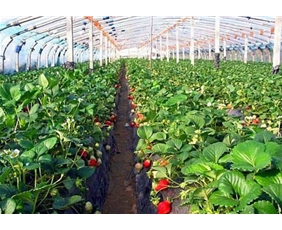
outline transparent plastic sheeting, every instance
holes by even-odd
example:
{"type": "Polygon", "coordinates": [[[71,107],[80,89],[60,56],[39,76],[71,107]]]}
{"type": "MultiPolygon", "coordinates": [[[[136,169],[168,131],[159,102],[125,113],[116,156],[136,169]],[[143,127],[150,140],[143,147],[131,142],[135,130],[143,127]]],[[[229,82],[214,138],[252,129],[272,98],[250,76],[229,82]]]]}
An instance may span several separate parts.
{"type": "MultiPolygon", "coordinates": [[[[121,55],[128,55],[132,49],[136,53],[139,49],[147,53],[150,48],[156,49],[161,46],[163,49],[176,50],[176,42],[180,49],[187,53],[190,51],[191,33],[192,26],[194,33],[195,50],[199,49],[202,52],[208,52],[209,48],[214,53],[215,37],[215,17],[211,16],[170,16],[166,17],[134,16],[73,16],[73,22],[74,62],[81,62],[89,60],[89,24],[93,23],[93,49],[94,60],[99,59],[101,50],[103,59],[109,54],[103,46],[105,47],[104,37],[112,44],[111,49],[113,49],[121,55]],[[102,32],[103,38],[103,42],[100,41],[102,32]]],[[[47,67],[55,65],[60,65],[66,62],[67,41],[66,16],[47,17],[43,16],[5,17],[0,17],[0,72],[2,67],[7,72],[14,71],[17,53],[21,69],[26,69],[28,61],[32,69],[38,67],[47,67]]],[[[244,53],[245,38],[248,37],[248,53],[258,49],[273,49],[273,45],[275,21],[275,16],[222,16],[220,19],[220,49],[223,50],[223,43],[228,51],[237,50],[244,53]]]]}

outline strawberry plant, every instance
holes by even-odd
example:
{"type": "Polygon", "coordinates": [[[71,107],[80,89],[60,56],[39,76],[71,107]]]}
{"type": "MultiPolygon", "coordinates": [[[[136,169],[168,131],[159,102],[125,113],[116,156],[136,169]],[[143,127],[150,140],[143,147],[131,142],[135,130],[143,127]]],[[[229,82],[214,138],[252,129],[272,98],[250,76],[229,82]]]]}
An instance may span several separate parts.
{"type": "MultiPolygon", "coordinates": [[[[147,60],[132,59],[127,60],[129,83],[135,89],[131,93],[137,106],[135,113],[136,121],[141,113],[145,119],[140,120],[140,126],[137,132],[139,139],[134,153],[141,159],[151,158],[155,161],[147,174],[155,183],[162,178],[167,178],[172,182],[168,189],[178,188],[183,205],[190,205],[190,213],[280,213],[279,185],[278,179],[281,171],[279,149],[281,145],[280,120],[281,109],[276,106],[279,104],[278,95],[281,90],[281,77],[268,74],[271,67],[268,63],[259,63],[223,62],[220,70],[215,71],[211,61],[197,60],[194,67],[184,60],[178,63],[170,62],[152,62],[152,70],[144,68],[148,65],[147,60]],[[271,85],[276,82],[274,92],[271,85]]],[[[152,200],[158,200],[154,191],[152,191],[152,200]]]]}
{"type": "Polygon", "coordinates": [[[97,148],[96,144],[105,140],[111,128],[94,123],[92,119],[99,117],[100,122],[105,122],[114,111],[114,99],[115,89],[107,87],[115,83],[120,66],[119,62],[109,66],[107,71],[97,70],[92,78],[85,74],[85,68],[81,67],[72,72],[58,67],[37,71],[31,71],[27,73],[20,73],[15,76],[1,78],[0,89],[0,171],[1,175],[0,182],[0,212],[7,213],[62,213],[69,209],[76,213],[82,213],[84,208],[86,189],[86,179],[92,175],[102,162],[96,153],[97,148]]]}

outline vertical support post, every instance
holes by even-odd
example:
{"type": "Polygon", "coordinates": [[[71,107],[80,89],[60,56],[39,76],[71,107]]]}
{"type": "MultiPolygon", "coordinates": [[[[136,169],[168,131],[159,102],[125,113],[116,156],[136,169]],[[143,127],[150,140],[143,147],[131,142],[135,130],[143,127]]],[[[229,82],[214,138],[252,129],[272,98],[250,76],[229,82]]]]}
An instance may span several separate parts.
{"type": "Polygon", "coordinates": [[[247,63],[248,57],[248,39],[247,35],[245,35],[245,39],[244,50],[244,63],[247,63]]]}
{"type": "MultiPolygon", "coordinates": [[[[52,46],[51,47],[47,54],[46,53],[45,62],[45,67],[48,68],[49,66],[49,56],[51,52],[51,51],[54,47],[54,45],[52,46]]],[[[73,70],[70,66],[69,69],[73,70]]],[[[67,67],[68,69],[68,66],[67,67]]]]}
{"type": "MultiPolygon", "coordinates": [[[[4,59],[4,55],[5,54],[1,55],[2,51],[1,41],[2,41],[1,31],[0,33],[0,73],[4,73],[4,63],[5,57],[4,59]]],[[[0,24],[2,20],[1,19],[0,17],[0,24]]]]}
{"type": "Polygon", "coordinates": [[[93,46],[93,23],[91,20],[89,23],[89,71],[90,75],[92,73],[94,68],[93,65],[93,49],[94,51],[93,46]]]}
{"type": "Polygon", "coordinates": [[[67,19],[67,42],[68,46],[67,53],[67,59],[66,68],[72,70],[74,70],[74,58],[73,51],[74,53],[73,46],[73,17],[71,16],[69,16],[65,19],[67,19]]]}
{"type": "Polygon", "coordinates": [[[118,48],[114,47],[114,60],[118,59],[117,58],[117,49],[118,48]]]}
{"type": "Polygon", "coordinates": [[[30,50],[29,50],[27,62],[26,70],[30,70],[31,68],[31,60],[32,52],[34,51],[34,47],[38,44],[37,43],[36,41],[33,46],[31,46],[30,50]]]}
{"type": "Polygon", "coordinates": [[[111,43],[112,42],[108,41],[108,61],[110,64],[111,60],[111,43]]]}
{"type": "Polygon", "coordinates": [[[163,56],[162,47],[162,36],[160,36],[160,56],[161,62],[163,60],[163,56]]]}
{"type": "Polygon", "coordinates": [[[166,34],[166,52],[167,62],[169,62],[169,49],[168,36],[168,31],[166,34]]]}
{"type": "Polygon", "coordinates": [[[275,21],[274,40],[273,57],[273,68],[272,72],[273,74],[277,74],[279,71],[280,65],[281,41],[281,36],[282,20],[282,16],[276,16],[275,21]]]}
{"type": "Polygon", "coordinates": [[[127,52],[128,50],[128,57],[129,59],[131,54],[130,53],[130,48],[128,48],[127,52]]]}
{"type": "Polygon", "coordinates": [[[104,32],[100,31],[100,50],[99,55],[100,53],[99,57],[100,55],[100,66],[104,65],[103,64],[103,33],[104,32]]]}
{"type": "MultiPolygon", "coordinates": [[[[4,55],[0,55],[0,63],[1,61],[0,68],[0,73],[4,73],[4,62],[5,58],[4,55]]],[[[0,39],[1,39],[1,38],[0,37],[0,39]]]]}
{"type": "Polygon", "coordinates": [[[213,59],[212,58],[211,53],[211,45],[209,41],[209,60],[213,59]]]}
{"type": "Polygon", "coordinates": [[[220,35],[219,37],[220,22],[220,18],[219,16],[215,16],[215,68],[217,69],[219,68],[220,58],[219,43],[219,39],[220,35]]]}
{"type": "Polygon", "coordinates": [[[19,52],[16,52],[16,58],[15,62],[16,60],[15,67],[16,72],[19,72],[19,52]]]}
{"type": "Polygon", "coordinates": [[[202,58],[201,57],[200,45],[198,44],[197,48],[198,52],[198,59],[202,58]]]}
{"type": "Polygon", "coordinates": [[[41,64],[41,57],[43,50],[44,47],[40,48],[39,51],[37,61],[37,68],[39,71],[41,64]]]}
{"type": "Polygon", "coordinates": [[[59,44],[55,49],[53,53],[52,62],[52,66],[53,68],[56,64],[56,54],[59,48],[59,44]]]}
{"type": "Polygon", "coordinates": [[[185,57],[185,52],[184,54],[185,50],[183,46],[182,48],[182,58],[184,61],[185,57]]]}
{"type": "Polygon", "coordinates": [[[111,55],[112,51],[111,53],[112,45],[112,44],[110,40],[108,40],[108,63],[112,62],[111,61],[111,55]]]}
{"type": "Polygon", "coordinates": [[[108,47],[107,49],[108,45],[108,41],[106,35],[104,38],[105,45],[104,49],[105,47],[105,63],[107,66],[108,62],[108,47]]]}
{"type": "Polygon", "coordinates": [[[152,39],[153,23],[153,16],[151,16],[150,32],[150,53],[149,58],[150,64],[150,68],[152,68],[152,45],[153,47],[152,42],[153,42],[152,39]]]}
{"type": "Polygon", "coordinates": [[[179,30],[177,25],[176,27],[176,61],[178,64],[179,60],[179,41],[178,39],[179,35],[178,37],[179,30]]]}
{"type": "Polygon", "coordinates": [[[190,33],[191,38],[190,53],[190,60],[192,65],[194,65],[194,17],[191,17],[191,21],[190,25],[191,35],[190,33]]]}
{"type": "Polygon", "coordinates": [[[223,45],[223,50],[224,48],[223,52],[223,56],[225,57],[223,57],[225,61],[227,59],[227,55],[226,46],[226,41],[224,38],[223,45]]]}

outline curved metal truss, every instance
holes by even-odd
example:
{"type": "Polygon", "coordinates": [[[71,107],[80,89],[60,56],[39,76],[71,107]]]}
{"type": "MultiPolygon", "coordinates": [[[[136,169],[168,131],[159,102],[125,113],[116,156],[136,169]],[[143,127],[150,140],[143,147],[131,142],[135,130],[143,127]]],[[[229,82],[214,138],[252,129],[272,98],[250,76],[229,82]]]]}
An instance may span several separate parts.
{"type": "MultiPolygon", "coordinates": [[[[193,25],[193,42],[198,51],[207,52],[209,48],[214,52],[215,44],[215,16],[73,16],[73,42],[76,55],[81,55],[89,49],[89,37],[90,23],[94,24],[93,35],[93,54],[99,55],[101,43],[100,38],[104,38],[118,51],[122,51],[128,49],[147,47],[153,43],[153,46],[165,45],[171,50],[175,49],[176,45],[176,40],[179,47],[185,49],[185,52],[189,52],[191,44],[191,25],[193,25]]],[[[57,52],[57,54],[64,54],[67,49],[67,24],[65,16],[56,16],[52,17],[40,16],[10,17],[0,17],[0,54],[3,60],[7,59],[11,52],[20,53],[22,48],[25,47],[25,53],[31,60],[33,52],[41,54],[46,47],[48,47],[48,52],[57,52]]],[[[273,49],[274,38],[275,16],[221,16],[219,33],[220,43],[220,49],[224,45],[226,50],[245,50],[247,37],[247,43],[248,51],[259,49],[273,49]]]]}

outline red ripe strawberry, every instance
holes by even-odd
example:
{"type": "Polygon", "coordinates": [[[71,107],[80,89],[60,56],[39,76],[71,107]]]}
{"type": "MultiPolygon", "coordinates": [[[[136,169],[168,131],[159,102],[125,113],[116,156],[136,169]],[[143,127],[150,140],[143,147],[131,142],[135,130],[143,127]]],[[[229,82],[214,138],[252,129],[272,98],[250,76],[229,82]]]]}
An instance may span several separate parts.
{"type": "Polygon", "coordinates": [[[132,103],[132,107],[131,105],[132,109],[134,109],[138,106],[136,104],[132,103]]]}
{"type": "Polygon", "coordinates": [[[258,124],[259,123],[259,119],[257,118],[256,118],[252,120],[252,124],[258,124]]]}
{"type": "Polygon", "coordinates": [[[97,122],[99,122],[99,118],[96,116],[94,119],[95,124],[97,122]]]}
{"type": "Polygon", "coordinates": [[[119,88],[119,84],[115,84],[115,86],[114,86],[116,89],[119,88]]]}
{"type": "Polygon", "coordinates": [[[145,118],[143,114],[139,113],[136,114],[138,119],[141,121],[143,121],[145,118]]]}
{"type": "Polygon", "coordinates": [[[167,188],[169,184],[169,180],[167,179],[161,179],[158,183],[156,187],[155,188],[156,191],[159,191],[167,189],[167,188]]]}
{"type": "Polygon", "coordinates": [[[130,125],[131,127],[135,127],[136,123],[135,122],[131,122],[130,125]]]}
{"type": "Polygon", "coordinates": [[[143,167],[145,168],[149,168],[151,165],[151,161],[149,159],[145,159],[143,162],[143,167]]]}
{"type": "Polygon", "coordinates": [[[98,162],[94,159],[90,159],[88,162],[88,166],[92,166],[97,167],[99,165],[98,162]]]}
{"type": "Polygon", "coordinates": [[[116,115],[112,114],[114,115],[111,115],[110,120],[111,122],[115,122],[116,120],[116,115]]]}
{"type": "Polygon", "coordinates": [[[152,150],[152,146],[150,145],[148,145],[147,148],[148,150],[152,150]]]}
{"type": "Polygon", "coordinates": [[[135,90],[135,88],[131,87],[129,91],[132,92],[136,91],[135,90]]]}
{"type": "Polygon", "coordinates": [[[171,211],[171,202],[168,200],[164,200],[166,201],[163,201],[159,203],[157,208],[158,210],[158,214],[169,214],[171,211]]]}
{"type": "Polygon", "coordinates": [[[28,113],[29,111],[28,105],[27,107],[26,105],[23,109],[23,112],[28,113]]]}
{"type": "Polygon", "coordinates": [[[113,125],[112,124],[112,122],[110,121],[105,121],[105,124],[109,126],[113,125]]]}
{"type": "Polygon", "coordinates": [[[166,166],[169,162],[168,161],[164,159],[165,160],[161,160],[160,162],[160,166],[166,166]]]}
{"type": "Polygon", "coordinates": [[[86,150],[82,149],[79,150],[79,155],[83,158],[87,158],[88,154],[88,152],[86,150]]]}

